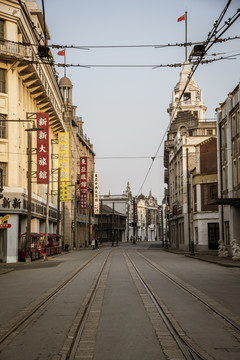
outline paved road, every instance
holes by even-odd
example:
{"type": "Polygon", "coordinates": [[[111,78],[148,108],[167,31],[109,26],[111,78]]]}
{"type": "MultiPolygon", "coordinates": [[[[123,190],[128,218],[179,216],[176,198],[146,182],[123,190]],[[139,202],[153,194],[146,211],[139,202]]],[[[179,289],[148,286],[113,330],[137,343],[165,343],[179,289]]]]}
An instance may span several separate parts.
{"type": "MultiPolygon", "coordinates": [[[[139,288],[131,272],[126,259],[126,254],[130,256],[169,312],[188,337],[192,338],[209,355],[209,359],[224,360],[239,360],[240,347],[239,336],[232,336],[226,329],[226,325],[221,323],[217,317],[212,315],[185,292],[171,282],[145,261],[144,257],[150,260],[165,272],[179,279],[192,289],[197,291],[221,310],[229,313],[236,322],[240,323],[240,308],[238,302],[240,296],[239,267],[224,267],[216,264],[200,261],[196,258],[189,258],[182,254],[175,254],[164,251],[155,244],[140,243],[136,245],[127,244],[112,248],[107,246],[95,251],[90,250],[74,251],[52,258],[45,262],[41,261],[26,265],[20,264],[12,267],[13,271],[0,275],[0,332],[25,308],[48,291],[87,260],[96,255],[95,259],[74,278],[49,305],[22,330],[21,334],[13,339],[0,353],[0,360],[20,360],[31,359],[35,360],[58,359],[72,323],[91,286],[94,279],[108,253],[111,252],[111,259],[105,282],[99,320],[94,339],[93,355],[87,357],[97,360],[134,360],[165,359],[168,351],[167,345],[158,341],[158,329],[159,325],[146,309],[152,307],[144,303],[146,297],[139,288]]],[[[174,359],[174,344],[172,350],[170,359],[174,359]]]]}

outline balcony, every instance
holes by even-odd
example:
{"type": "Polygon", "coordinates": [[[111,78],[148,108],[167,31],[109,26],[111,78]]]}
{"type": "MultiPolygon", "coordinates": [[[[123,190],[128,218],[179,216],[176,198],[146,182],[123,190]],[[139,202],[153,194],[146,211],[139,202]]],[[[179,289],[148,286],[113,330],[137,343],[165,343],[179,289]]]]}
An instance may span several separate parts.
{"type": "MultiPolygon", "coordinates": [[[[26,86],[42,112],[48,112],[50,124],[55,131],[65,131],[65,128],[63,124],[62,105],[62,99],[56,77],[56,72],[53,66],[43,64],[37,52],[37,47],[34,48],[28,45],[24,46],[7,40],[0,40],[0,56],[2,60],[12,64],[11,70],[16,70],[26,86]]],[[[44,62],[50,63],[48,59],[44,57],[44,62]]]]}

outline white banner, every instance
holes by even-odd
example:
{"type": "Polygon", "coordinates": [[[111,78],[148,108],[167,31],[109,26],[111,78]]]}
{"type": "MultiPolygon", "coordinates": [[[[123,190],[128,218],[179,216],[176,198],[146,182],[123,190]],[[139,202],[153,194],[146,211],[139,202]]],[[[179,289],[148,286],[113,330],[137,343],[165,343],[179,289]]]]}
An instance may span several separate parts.
{"type": "Polygon", "coordinates": [[[99,207],[100,209],[99,204],[100,200],[99,189],[99,174],[97,173],[95,173],[93,174],[94,178],[94,214],[99,214],[99,207]]]}

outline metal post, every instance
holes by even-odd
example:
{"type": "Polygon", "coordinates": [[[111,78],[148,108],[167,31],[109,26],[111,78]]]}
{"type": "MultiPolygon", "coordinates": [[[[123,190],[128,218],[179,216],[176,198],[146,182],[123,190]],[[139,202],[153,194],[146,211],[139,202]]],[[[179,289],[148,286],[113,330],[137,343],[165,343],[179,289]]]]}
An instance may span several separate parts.
{"type": "Polygon", "coordinates": [[[101,244],[102,244],[103,226],[103,222],[102,224],[103,218],[103,202],[101,198],[101,204],[100,217],[101,221],[100,228],[100,240],[101,244]]]}
{"type": "Polygon", "coordinates": [[[48,230],[49,214],[49,182],[47,185],[47,199],[46,210],[46,214],[45,231],[45,240],[44,244],[45,252],[46,256],[45,254],[44,260],[47,260],[47,251],[48,235],[48,230]]]}
{"type": "Polygon", "coordinates": [[[114,212],[114,201],[113,204],[113,208],[112,223],[112,246],[114,246],[114,236],[115,238],[114,234],[115,235],[114,220],[115,217],[114,212]]]}
{"type": "Polygon", "coordinates": [[[75,191],[74,208],[74,243],[73,245],[75,249],[77,246],[77,181],[75,184],[75,191]]]}
{"type": "Polygon", "coordinates": [[[185,12],[185,61],[187,61],[187,12],[185,12]]]}
{"type": "Polygon", "coordinates": [[[58,168],[58,186],[57,201],[57,233],[59,236],[60,230],[60,168],[58,168]]]}
{"type": "Polygon", "coordinates": [[[32,186],[31,178],[32,170],[32,135],[30,131],[28,133],[28,189],[27,208],[27,235],[26,252],[25,259],[26,263],[31,261],[31,206],[32,198],[31,200],[32,186]]]}

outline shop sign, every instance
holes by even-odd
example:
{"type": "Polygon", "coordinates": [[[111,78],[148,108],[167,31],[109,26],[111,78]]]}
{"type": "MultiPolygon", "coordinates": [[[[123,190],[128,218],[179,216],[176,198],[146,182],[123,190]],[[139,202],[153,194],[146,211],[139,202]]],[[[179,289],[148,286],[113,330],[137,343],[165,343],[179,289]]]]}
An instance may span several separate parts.
{"type": "Polygon", "coordinates": [[[11,217],[8,215],[4,215],[6,216],[1,216],[0,219],[0,229],[10,228],[12,225],[7,223],[4,223],[11,217]]]}
{"type": "Polygon", "coordinates": [[[5,224],[0,224],[0,229],[10,228],[12,225],[11,224],[7,224],[3,223],[5,224]]]}
{"type": "Polygon", "coordinates": [[[60,177],[60,201],[65,201],[69,200],[69,133],[65,132],[66,133],[59,133],[58,136],[59,156],[60,177]]]}
{"type": "Polygon", "coordinates": [[[47,113],[38,113],[36,114],[37,118],[37,128],[41,128],[44,130],[41,130],[37,131],[37,183],[40,184],[48,184],[49,182],[49,114],[47,113]]]}
{"type": "Polygon", "coordinates": [[[80,209],[87,209],[87,198],[88,180],[87,157],[81,157],[80,160],[80,209]]]}
{"type": "Polygon", "coordinates": [[[98,173],[94,173],[94,214],[99,214],[99,175],[98,173]]]}

